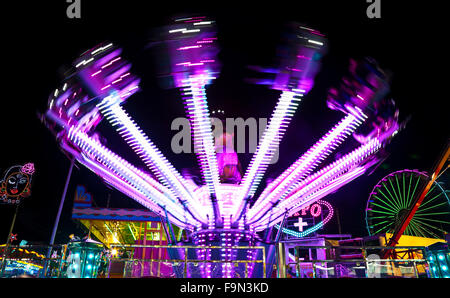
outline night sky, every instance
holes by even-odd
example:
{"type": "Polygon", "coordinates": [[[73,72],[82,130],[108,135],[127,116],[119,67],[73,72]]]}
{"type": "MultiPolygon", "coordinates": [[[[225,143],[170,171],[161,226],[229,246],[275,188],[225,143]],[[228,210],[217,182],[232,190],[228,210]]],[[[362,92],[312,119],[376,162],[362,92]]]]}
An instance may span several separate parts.
{"type": "MultiPolygon", "coordinates": [[[[370,176],[364,175],[325,199],[339,209],[341,232],[366,237],[364,210],[370,192],[379,179],[392,172],[403,169],[415,169],[430,171],[449,136],[447,101],[446,93],[441,92],[440,76],[435,69],[443,67],[443,60],[439,18],[433,14],[443,8],[412,4],[403,1],[395,7],[391,1],[382,0],[382,19],[368,19],[366,14],[367,1],[282,1],[249,1],[244,7],[241,1],[218,1],[211,4],[146,1],[81,1],[81,19],[67,19],[66,14],[67,3],[62,0],[50,4],[46,1],[33,1],[2,5],[3,15],[12,16],[2,20],[2,63],[3,69],[0,126],[1,133],[0,178],[8,167],[33,161],[36,171],[33,180],[31,197],[25,199],[20,207],[14,231],[19,239],[35,243],[49,242],[70,162],[59,148],[53,135],[37,118],[36,113],[45,111],[48,97],[60,84],[59,67],[69,64],[84,51],[103,41],[111,41],[123,48],[123,57],[133,64],[133,72],[140,77],[142,90],[127,101],[124,107],[178,170],[196,166],[195,155],[175,154],[170,149],[170,140],[176,132],[169,128],[174,118],[185,116],[178,89],[163,89],[156,75],[155,55],[146,47],[154,29],[167,24],[170,16],[194,13],[205,13],[217,20],[222,70],[220,76],[206,91],[211,109],[225,109],[228,118],[269,117],[276,103],[279,92],[244,82],[251,74],[247,69],[248,65],[268,65],[274,61],[281,25],[291,21],[301,22],[326,34],[329,39],[329,49],[313,89],[302,101],[281,144],[279,162],[269,168],[266,177],[276,177],[334,125],[343,115],[326,107],[325,99],[328,88],[337,85],[351,57],[371,56],[393,73],[392,95],[400,110],[400,118],[412,117],[406,128],[386,147],[391,156],[370,176]]],[[[70,217],[76,185],[84,185],[91,194],[97,206],[105,207],[109,198],[109,207],[141,208],[137,203],[118,192],[107,187],[98,177],[82,166],[73,171],[55,243],[67,243],[69,234],[83,235],[82,231],[70,217]]],[[[137,165],[143,167],[135,155],[105,122],[99,125],[99,130],[108,140],[107,145],[137,165]]],[[[15,207],[0,204],[0,244],[6,241],[15,207]]],[[[324,228],[323,233],[337,233],[339,229],[335,218],[324,228]]],[[[356,143],[349,139],[340,149],[347,153],[356,143]]],[[[239,157],[245,169],[251,157],[249,153],[239,157]]]]}

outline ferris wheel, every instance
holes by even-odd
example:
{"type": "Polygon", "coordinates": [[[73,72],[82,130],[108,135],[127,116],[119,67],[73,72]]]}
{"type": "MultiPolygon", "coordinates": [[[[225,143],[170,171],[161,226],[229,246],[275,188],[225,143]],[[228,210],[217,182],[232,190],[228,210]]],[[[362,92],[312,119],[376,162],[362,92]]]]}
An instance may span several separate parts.
{"type": "MultiPolygon", "coordinates": [[[[413,206],[413,198],[418,194],[420,186],[429,180],[429,176],[425,173],[417,170],[401,170],[392,173],[386,176],[379,181],[370,194],[366,208],[366,226],[370,236],[382,233],[393,233],[398,225],[403,216],[413,206]]],[[[438,238],[442,239],[450,230],[450,209],[449,190],[446,191],[443,184],[435,181],[430,189],[427,193],[423,201],[409,223],[404,233],[405,235],[432,238],[438,238]]]]}

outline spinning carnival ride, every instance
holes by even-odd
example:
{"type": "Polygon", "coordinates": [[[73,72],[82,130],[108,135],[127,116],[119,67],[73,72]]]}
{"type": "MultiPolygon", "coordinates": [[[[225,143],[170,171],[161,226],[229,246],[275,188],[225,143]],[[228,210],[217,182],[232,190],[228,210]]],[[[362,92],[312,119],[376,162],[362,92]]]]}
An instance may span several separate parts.
{"type": "MultiPolygon", "coordinates": [[[[214,22],[202,17],[178,19],[165,31],[171,64],[170,75],[176,87],[180,89],[187,115],[190,121],[204,185],[197,186],[181,175],[126,112],[122,104],[138,90],[140,80],[130,72],[130,65],[120,57],[121,50],[112,44],[102,44],[86,52],[73,63],[72,72],[49,98],[48,107],[43,119],[48,128],[54,132],[63,150],[115,188],[172,223],[191,232],[194,244],[204,246],[218,245],[223,247],[219,256],[212,256],[210,248],[196,251],[199,260],[215,259],[224,260],[219,271],[211,274],[211,263],[200,263],[202,277],[234,277],[234,267],[225,261],[237,259],[236,245],[257,245],[257,233],[280,223],[284,217],[290,216],[340,188],[379,163],[378,153],[398,131],[402,125],[397,122],[398,111],[393,108],[393,102],[385,99],[389,89],[387,78],[374,61],[368,59],[351,64],[350,71],[339,89],[331,91],[327,102],[330,108],[342,111],[345,115],[333,128],[257,196],[256,191],[289,123],[301,101],[302,97],[310,91],[326,50],[327,39],[319,31],[294,24],[285,36],[280,62],[272,88],[282,92],[264,133],[241,181],[230,183],[220,182],[224,169],[219,167],[215,149],[205,88],[219,73],[214,22]],[[103,145],[95,128],[103,118],[110,123],[147,166],[153,175],[136,167],[103,145]],[[370,130],[364,135],[355,135],[360,142],[360,146],[326,166],[317,170],[322,161],[359,127],[364,125],[370,130]]],[[[255,254],[249,249],[246,258],[254,260],[255,254]]],[[[250,277],[253,269],[249,266],[250,277]]]]}

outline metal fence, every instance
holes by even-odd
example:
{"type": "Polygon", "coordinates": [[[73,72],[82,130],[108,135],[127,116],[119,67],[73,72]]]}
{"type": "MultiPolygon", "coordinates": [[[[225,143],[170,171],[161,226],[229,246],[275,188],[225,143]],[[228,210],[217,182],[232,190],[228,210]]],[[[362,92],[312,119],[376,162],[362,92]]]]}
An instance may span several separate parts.
{"type": "Polygon", "coordinates": [[[105,278],[155,277],[169,278],[174,277],[188,278],[193,277],[201,277],[205,276],[205,271],[210,272],[209,277],[223,277],[227,276],[224,270],[228,272],[229,277],[238,278],[245,278],[252,277],[255,267],[259,266],[261,275],[256,277],[264,277],[266,268],[265,247],[261,246],[237,246],[227,247],[226,250],[235,251],[234,257],[225,260],[221,257],[217,257],[225,247],[219,246],[181,246],[159,245],[117,245],[110,248],[118,250],[117,255],[110,258],[108,269],[105,278]],[[211,258],[201,257],[200,251],[209,251],[211,258]],[[248,259],[248,255],[249,251],[260,256],[260,258],[248,259]],[[145,250],[147,254],[142,253],[145,250]]]}
{"type": "MultiPolygon", "coordinates": [[[[116,250],[118,253],[105,255],[106,266],[98,269],[97,278],[148,278],[203,277],[205,270],[210,272],[210,277],[222,277],[228,274],[223,273],[227,270],[229,277],[242,278],[251,277],[255,267],[259,266],[261,273],[259,277],[265,276],[266,263],[265,258],[265,248],[256,246],[235,246],[226,248],[229,252],[234,251],[234,257],[224,261],[220,255],[225,247],[219,246],[181,246],[159,245],[112,245],[110,251],[116,250]],[[210,257],[201,257],[202,253],[208,250],[210,257]],[[248,259],[249,253],[254,253],[256,257],[248,259]]],[[[8,247],[0,246],[0,277],[7,278],[29,277],[44,278],[67,278],[66,272],[69,265],[67,245],[35,245],[19,246],[9,245],[8,247]]]]}
{"type": "Polygon", "coordinates": [[[292,249],[295,251],[287,251],[285,256],[286,262],[279,261],[278,265],[282,269],[278,275],[282,277],[307,278],[430,278],[429,267],[426,257],[424,247],[387,247],[377,246],[367,247],[345,246],[299,246],[292,249]],[[387,249],[395,249],[397,257],[397,259],[381,259],[382,252],[387,249]],[[318,254],[322,258],[317,258],[318,254]]]}
{"type": "MultiPolygon", "coordinates": [[[[104,256],[106,261],[105,266],[100,269],[96,278],[184,278],[204,276],[205,269],[209,272],[211,277],[221,277],[228,276],[237,278],[258,277],[265,277],[271,268],[267,269],[266,258],[266,249],[262,246],[246,246],[226,247],[236,253],[228,260],[221,260],[220,254],[224,247],[220,246],[181,246],[159,245],[117,245],[112,247],[118,254],[104,256]],[[210,258],[201,257],[205,250],[210,252],[210,258]],[[254,257],[249,257],[249,253],[254,253],[254,257]]],[[[278,277],[311,278],[430,278],[430,267],[424,247],[387,247],[304,246],[297,246],[290,249],[281,250],[286,252],[279,257],[276,265],[278,277]],[[398,259],[380,259],[381,252],[387,249],[395,249],[398,259]]],[[[37,245],[17,246],[11,245],[7,247],[0,246],[0,261],[2,265],[0,273],[0,277],[10,278],[27,276],[53,278],[64,278],[68,264],[67,259],[67,245],[55,245],[51,247],[44,245],[37,245]]]]}

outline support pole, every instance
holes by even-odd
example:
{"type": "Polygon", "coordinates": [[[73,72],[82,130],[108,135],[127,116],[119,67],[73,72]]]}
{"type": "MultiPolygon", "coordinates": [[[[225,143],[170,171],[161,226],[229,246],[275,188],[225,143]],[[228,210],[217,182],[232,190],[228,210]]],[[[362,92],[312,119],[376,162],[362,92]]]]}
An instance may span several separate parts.
{"type": "Polygon", "coordinates": [[[264,237],[264,238],[266,242],[270,242],[271,240],[272,233],[273,229],[273,226],[267,229],[266,230],[264,237]]]}
{"type": "Polygon", "coordinates": [[[174,234],[174,233],[172,225],[168,217],[167,211],[164,207],[165,215],[165,217],[167,226],[170,233],[170,238],[171,236],[172,242],[175,246],[177,242],[175,235],[174,234]]]}
{"type": "Polygon", "coordinates": [[[283,229],[285,224],[287,220],[287,212],[286,212],[283,218],[283,220],[279,228],[275,237],[275,243],[278,243],[281,237],[282,229],[283,229]]]}
{"type": "MultiPolygon", "coordinates": [[[[281,236],[281,232],[287,220],[287,211],[285,214],[275,237],[274,243],[270,245],[268,251],[267,256],[268,266],[269,266],[266,271],[267,275],[266,277],[269,278],[271,277],[274,265],[276,260],[275,258],[277,253],[277,249],[281,236]]],[[[269,239],[270,235],[269,235],[267,239],[269,239]]]]}
{"type": "Polygon", "coordinates": [[[59,224],[60,216],[62,212],[63,207],[67,191],[71,176],[73,168],[75,161],[76,160],[72,159],[71,162],[68,174],[66,180],[62,196],[61,198],[59,207],[56,219],[55,220],[50,242],[50,246],[54,245],[54,241],[56,234],[57,229],[59,224]]]}
{"type": "MultiPolygon", "coordinates": [[[[430,179],[424,187],[419,196],[412,201],[412,206],[405,215],[401,218],[400,223],[394,232],[392,236],[386,246],[389,247],[396,246],[400,238],[403,234],[406,228],[411,220],[414,216],[428,192],[431,187],[438,177],[441,170],[450,157],[450,140],[448,140],[445,149],[441,155],[440,158],[434,168],[431,172],[432,174],[430,179]]],[[[382,258],[387,258],[392,251],[395,252],[395,250],[388,249],[383,252],[382,258]]]]}
{"type": "Polygon", "coordinates": [[[172,244],[172,239],[168,231],[168,227],[166,225],[164,218],[161,216],[159,216],[160,218],[161,225],[163,229],[166,236],[167,241],[169,245],[172,244]]]}
{"type": "MultiPolygon", "coordinates": [[[[162,225],[166,234],[167,240],[169,245],[174,245],[176,248],[177,244],[177,241],[175,237],[171,223],[168,217],[166,209],[165,210],[165,218],[161,217],[160,215],[162,225]]],[[[182,251],[182,249],[179,250],[174,248],[166,248],[169,256],[172,259],[180,259],[180,251],[182,251]]],[[[185,278],[186,276],[187,268],[184,268],[185,272],[183,274],[179,269],[179,267],[174,266],[174,271],[177,277],[180,278],[185,278]]],[[[187,249],[184,249],[184,252],[187,253],[187,249]]],[[[187,255],[183,256],[187,259],[187,255]]]]}
{"type": "Polygon", "coordinates": [[[142,260],[141,273],[141,278],[142,278],[144,274],[146,261],[145,260],[146,256],[146,252],[147,246],[146,247],[147,241],[147,232],[148,222],[145,222],[144,231],[143,248],[142,260]]]}
{"type": "Polygon", "coordinates": [[[50,242],[49,247],[46,258],[46,264],[44,268],[44,274],[46,274],[47,267],[48,263],[48,259],[50,258],[51,251],[54,244],[56,233],[59,223],[60,217],[63,207],[66,195],[70,180],[75,160],[76,159],[72,159],[71,162],[68,174],[66,180],[65,184],[58,211],[53,228],[53,229],[50,242]]]}
{"type": "Polygon", "coordinates": [[[285,250],[285,246],[283,242],[279,242],[278,244],[277,242],[277,259],[278,257],[277,276],[279,278],[286,278],[286,265],[285,250]]]}
{"type": "Polygon", "coordinates": [[[9,253],[9,246],[11,241],[11,237],[13,229],[14,228],[17,215],[20,204],[21,203],[17,204],[11,225],[10,230],[8,234],[8,239],[7,239],[5,247],[3,253],[0,273],[0,276],[3,276],[5,267],[6,265],[6,257],[9,253]]]}
{"type": "Polygon", "coordinates": [[[92,222],[93,221],[89,220],[89,226],[88,239],[91,239],[91,232],[92,226],[92,222]]]}

